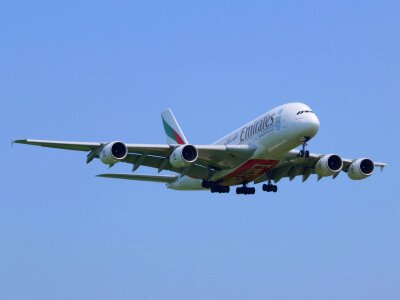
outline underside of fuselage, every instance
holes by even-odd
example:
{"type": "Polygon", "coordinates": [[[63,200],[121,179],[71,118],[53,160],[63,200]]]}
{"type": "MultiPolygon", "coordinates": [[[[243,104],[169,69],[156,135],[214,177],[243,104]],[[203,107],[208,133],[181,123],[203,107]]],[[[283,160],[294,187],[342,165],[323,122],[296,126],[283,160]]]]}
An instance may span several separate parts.
{"type": "Polygon", "coordinates": [[[230,174],[222,178],[221,179],[221,186],[234,186],[253,181],[257,178],[266,173],[274,166],[280,161],[277,160],[252,159],[246,162],[230,174]]]}

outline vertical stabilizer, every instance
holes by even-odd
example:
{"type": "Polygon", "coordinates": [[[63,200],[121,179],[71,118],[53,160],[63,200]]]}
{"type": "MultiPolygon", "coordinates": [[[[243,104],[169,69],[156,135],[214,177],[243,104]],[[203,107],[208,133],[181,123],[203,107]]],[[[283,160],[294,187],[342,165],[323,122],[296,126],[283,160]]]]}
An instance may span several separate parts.
{"type": "Polygon", "coordinates": [[[167,143],[171,145],[172,144],[188,144],[188,142],[184,134],[170,108],[166,110],[161,113],[163,124],[167,138],[167,143]]]}

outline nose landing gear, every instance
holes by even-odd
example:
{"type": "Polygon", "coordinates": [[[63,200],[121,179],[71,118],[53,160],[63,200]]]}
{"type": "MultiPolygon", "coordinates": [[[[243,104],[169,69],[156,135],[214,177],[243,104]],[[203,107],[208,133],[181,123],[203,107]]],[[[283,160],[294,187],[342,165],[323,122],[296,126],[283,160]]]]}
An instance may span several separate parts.
{"type": "Polygon", "coordinates": [[[302,151],[301,149],[298,155],[300,157],[309,157],[310,153],[307,149],[306,151],[306,146],[308,145],[307,142],[308,142],[310,138],[306,137],[304,137],[301,141],[302,147],[302,151]]]}

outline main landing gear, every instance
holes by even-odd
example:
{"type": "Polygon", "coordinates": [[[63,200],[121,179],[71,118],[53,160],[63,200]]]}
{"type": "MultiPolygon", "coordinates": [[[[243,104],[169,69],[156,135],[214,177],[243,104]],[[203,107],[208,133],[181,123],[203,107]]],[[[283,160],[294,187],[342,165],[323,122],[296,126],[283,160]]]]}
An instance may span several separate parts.
{"type": "MultiPolygon", "coordinates": [[[[230,187],[228,186],[222,186],[220,182],[214,182],[206,180],[202,182],[202,187],[205,188],[210,189],[211,193],[229,193],[230,191],[230,187]]],[[[243,184],[241,187],[237,187],[236,190],[236,194],[241,195],[253,195],[257,192],[256,191],[255,187],[247,187],[247,184],[243,184]]],[[[272,184],[272,180],[268,180],[268,184],[263,184],[262,189],[263,191],[268,192],[272,192],[276,193],[278,189],[277,185],[272,184]]]]}
{"type": "Polygon", "coordinates": [[[236,194],[253,195],[254,195],[256,191],[254,187],[247,187],[244,183],[242,187],[237,187],[236,190],[236,194]]]}
{"type": "Polygon", "coordinates": [[[205,188],[210,189],[211,193],[229,193],[230,191],[230,187],[228,186],[222,186],[221,187],[220,182],[214,182],[206,180],[205,179],[202,183],[202,187],[205,188]]]}
{"type": "Polygon", "coordinates": [[[264,190],[262,191],[268,192],[272,192],[276,193],[278,189],[277,185],[273,185],[270,180],[269,182],[268,180],[268,184],[263,184],[262,189],[264,190]]]}
{"type": "Polygon", "coordinates": [[[219,186],[217,187],[211,188],[211,193],[229,193],[230,191],[230,187],[228,186],[219,186]]]}
{"type": "Polygon", "coordinates": [[[298,155],[300,157],[309,157],[310,154],[308,150],[306,150],[306,146],[309,145],[306,143],[310,140],[309,139],[308,137],[304,137],[301,141],[302,147],[302,151],[301,149],[298,155]]]}

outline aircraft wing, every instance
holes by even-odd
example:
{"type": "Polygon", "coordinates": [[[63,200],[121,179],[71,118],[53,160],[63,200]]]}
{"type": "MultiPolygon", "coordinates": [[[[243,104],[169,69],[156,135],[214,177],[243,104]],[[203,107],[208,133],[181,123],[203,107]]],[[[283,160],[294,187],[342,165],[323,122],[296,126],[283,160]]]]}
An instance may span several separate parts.
{"type": "MultiPolygon", "coordinates": [[[[179,145],[157,144],[126,144],[129,153],[123,162],[133,164],[133,171],[142,166],[150,167],[158,169],[158,171],[167,170],[190,176],[194,178],[203,179],[208,179],[211,173],[220,170],[234,168],[240,165],[252,156],[257,147],[250,145],[194,145],[198,151],[198,158],[195,163],[188,167],[184,168],[176,168],[171,165],[168,158],[179,145]]],[[[108,143],[104,142],[80,142],[60,141],[42,140],[25,139],[12,141],[13,143],[24,144],[53,148],[88,152],[87,159],[87,163],[91,162],[93,159],[98,158],[102,148],[108,143]]]]}
{"type": "MultiPolygon", "coordinates": [[[[283,178],[288,178],[291,180],[298,176],[302,176],[302,181],[305,182],[312,174],[316,174],[314,169],[315,165],[325,154],[320,154],[310,153],[310,157],[299,157],[299,150],[292,150],[274,167],[270,171],[268,175],[266,174],[259,177],[253,182],[258,183],[265,181],[269,178],[277,182],[283,178]]],[[[348,168],[356,159],[350,159],[342,158],[343,164],[342,171],[347,172],[348,168]]],[[[387,165],[386,163],[374,162],[374,166],[382,169],[387,165]]],[[[333,177],[334,180],[341,172],[335,174],[333,177]]],[[[322,178],[319,175],[318,180],[322,178]]]]}

